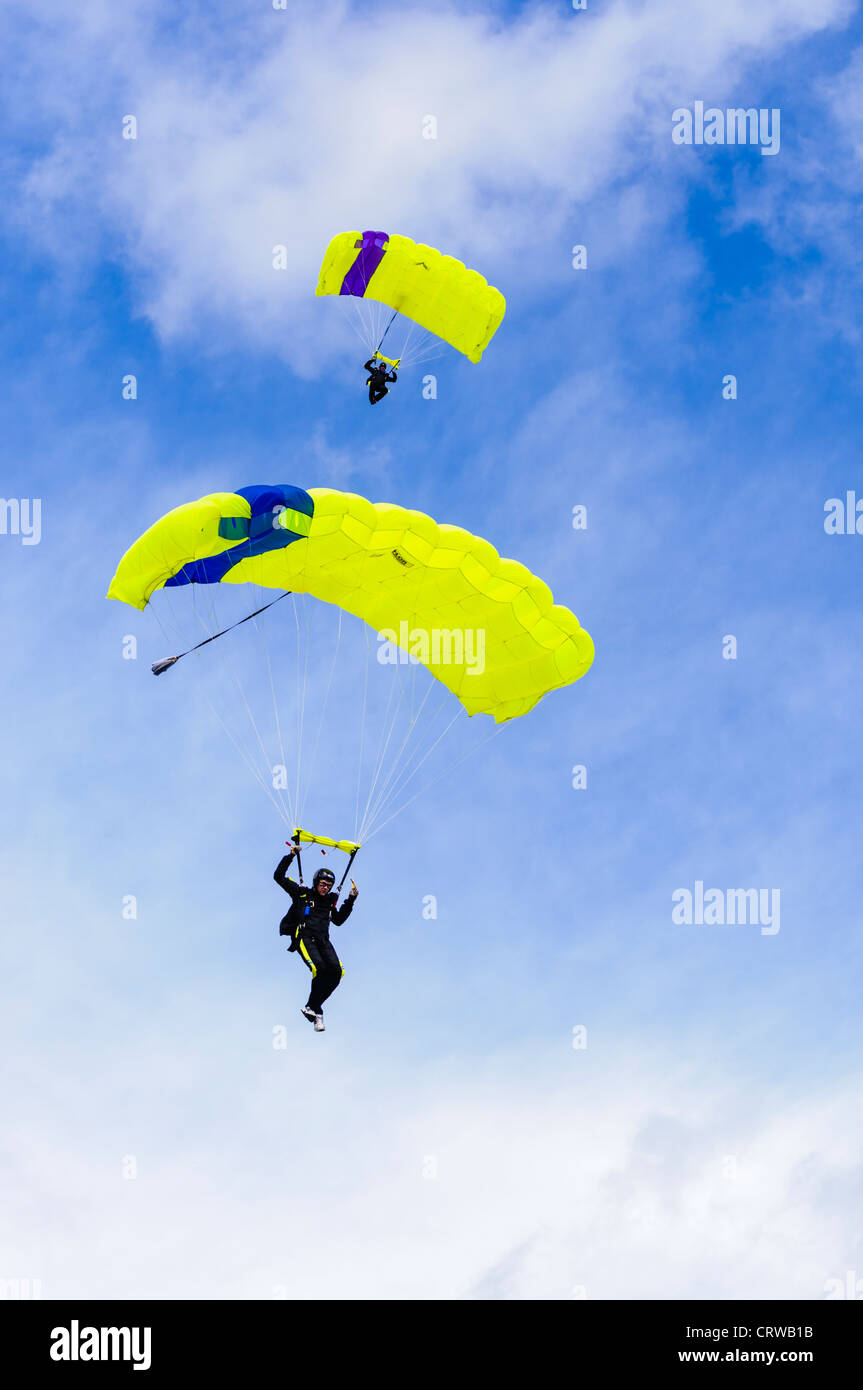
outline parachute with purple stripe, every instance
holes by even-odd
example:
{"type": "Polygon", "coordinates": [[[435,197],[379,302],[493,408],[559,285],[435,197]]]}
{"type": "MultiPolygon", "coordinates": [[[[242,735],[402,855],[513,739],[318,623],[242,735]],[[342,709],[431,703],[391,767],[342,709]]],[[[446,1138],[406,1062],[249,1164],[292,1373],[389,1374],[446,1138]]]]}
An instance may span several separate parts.
{"type": "Polygon", "coordinates": [[[370,230],[363,232],[361,241],[356,244],[360,252],[344,278],[340,291],[340,295],[363,297],[374,273],[383,259],[389,237],[385,232],[370,230]]]}

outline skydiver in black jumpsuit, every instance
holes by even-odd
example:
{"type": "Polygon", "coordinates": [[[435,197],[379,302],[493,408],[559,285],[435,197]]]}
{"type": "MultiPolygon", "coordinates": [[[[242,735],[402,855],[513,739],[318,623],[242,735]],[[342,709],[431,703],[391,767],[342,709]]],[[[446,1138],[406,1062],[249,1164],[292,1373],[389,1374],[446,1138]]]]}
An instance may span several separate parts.
{"type": "Polygon", "coordinates": [[[364,364],[364,369],[370,373],[369,378],[366,383],[369,389],[369,404],[374,404],[381,400],[388,392],[388,383],[394,383],[398,380],[396,371],[387,372],[386,368],[378,359],[372,358],[364,364]]]}
{"type": "Polygon", "coordinates": [[[280,862],[274,873],[274,880],[291,896],[292,905],[280,924],[280,934],[292,936],[291,951],[298,950],[312,973],[312,985],[307,1003],[302,1010],[303,1015],[315,1025],[315,1031],[324,1031],[322,1005],[338,986],[344,973],[343,968],[329,937],[330,922],[340,926],[351,913],[358,892],[355,883],[342,905],[338,907],[338,893],[332,890],[336,877],[327,867],[316,870],[311,887],[302,886],[286,876],[296,850],[290,849],[280,862]]]}

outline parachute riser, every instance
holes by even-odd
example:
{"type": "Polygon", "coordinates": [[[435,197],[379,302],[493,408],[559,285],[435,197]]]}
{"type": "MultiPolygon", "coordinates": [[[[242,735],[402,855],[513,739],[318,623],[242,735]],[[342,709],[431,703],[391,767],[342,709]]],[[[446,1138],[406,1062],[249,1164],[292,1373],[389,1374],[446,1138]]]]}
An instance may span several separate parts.
{"type": "Polygon", "coordinates": [[[349,873],[355,858],[359,847],[351,853],[351,854],[341,880],[336,891],[337,895],[341,893],[345,881],[349,873]]]}
{"type": "Polygon", "coordinates": [[[383,355],[380,350],[390,328],[398,315],[397,309],[393,313],[383,333],[377,347],[372,356],[379,358],[394,367],[398,365],[399,359],[394,360],[383,355]]]}
{"type": "Polygon", "coordinates": [[[304,885],[304,881],[302,872],[302,868],[300,846],[300,833],[297,829],[291,838],[295,845],[295,856],[297,863],[297,868],[300,885],[304,885]]]}

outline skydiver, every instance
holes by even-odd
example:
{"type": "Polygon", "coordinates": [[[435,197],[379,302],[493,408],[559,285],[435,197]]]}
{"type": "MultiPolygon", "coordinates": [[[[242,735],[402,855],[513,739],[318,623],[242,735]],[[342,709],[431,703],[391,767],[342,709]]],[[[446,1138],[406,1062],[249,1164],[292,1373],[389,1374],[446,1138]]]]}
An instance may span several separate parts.
{"type": "Polygon", "coordinates": [[[297,883],[286,875],[296,851],[290,844],[287,851],[274,872],[274,879],[292,898],[291,908],[280,923],[280,934],[292,936],[290,951],[298,950],[312,974],[312,984],[308,1000],[301,1012],[314,1026],[315,1031],[325,1031],[322,1005],[340,984],[344,970],[329,937],[330,922],[340,926],[351,913],[358,891],[355,882],[343,903],[338,906],[338,893],[332,890],[336,877],[330,869],[322,867],[315,872],[311,888],[297,883]]]}
{"type": "Polygon", "coordinates": [[[364,364],[364,369],[370,373],[369,377],[366,383],[369,389],[369,402],[373,405],[382,399],[389,391],[387,383],[394,383],[398,380],[396,371],[387,372],[385,365],[373,357],[364,364]]]}

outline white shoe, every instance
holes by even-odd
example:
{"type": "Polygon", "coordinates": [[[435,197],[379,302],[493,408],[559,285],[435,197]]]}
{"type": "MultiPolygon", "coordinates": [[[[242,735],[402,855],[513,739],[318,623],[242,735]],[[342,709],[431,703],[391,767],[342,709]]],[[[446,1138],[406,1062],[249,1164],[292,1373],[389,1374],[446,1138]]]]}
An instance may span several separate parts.
{"type": "Polygon", "coordinates": [[[307,1006],[303,1006],[301,1010],[304,1017],[310,1022],[315,1023],[317,1016],[314,1011],[307,1006]]]}
{"type": "Polygon", "coordinates": [[[325,1031],[325,1027],[324,1018],[322,1013],[319,1013],[314,1016],[314,1028],[316,1032],[325,1031]]]}

